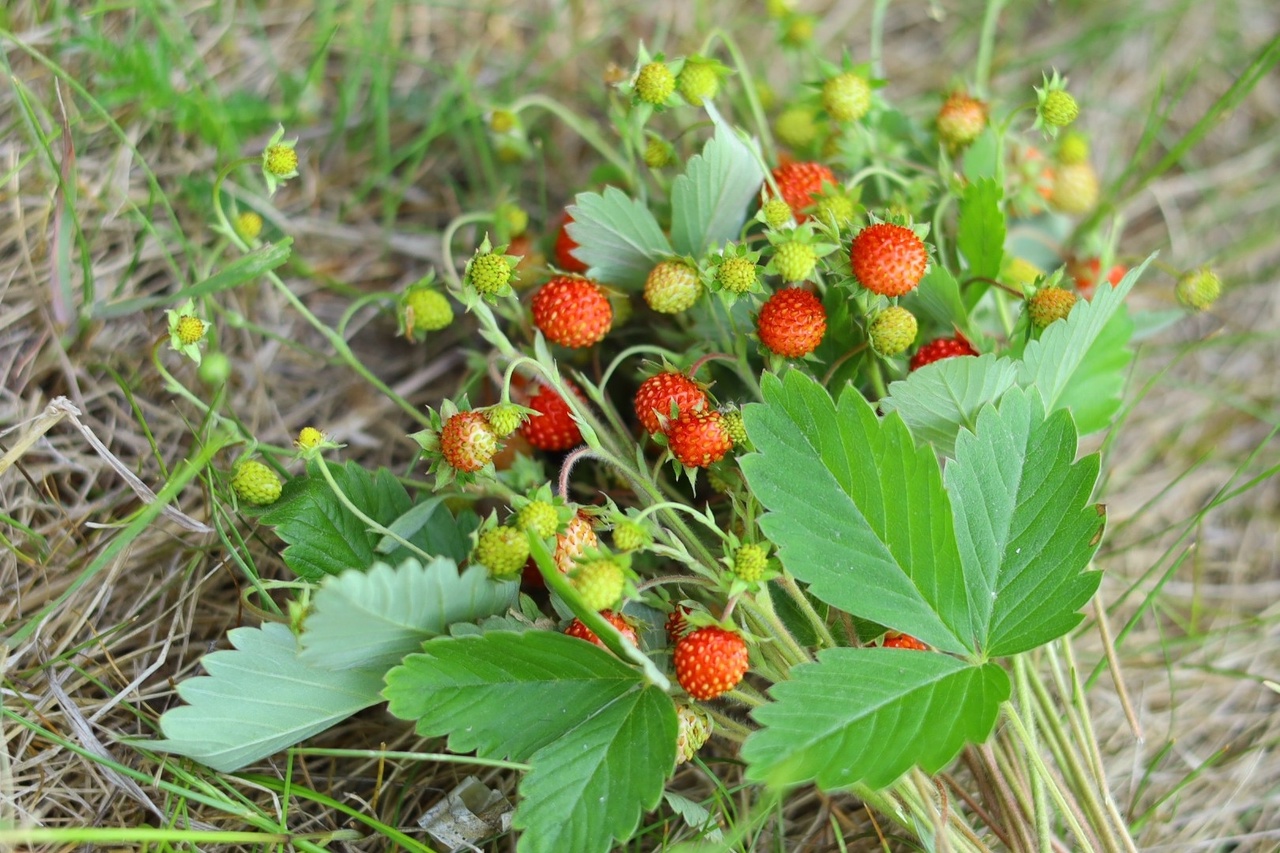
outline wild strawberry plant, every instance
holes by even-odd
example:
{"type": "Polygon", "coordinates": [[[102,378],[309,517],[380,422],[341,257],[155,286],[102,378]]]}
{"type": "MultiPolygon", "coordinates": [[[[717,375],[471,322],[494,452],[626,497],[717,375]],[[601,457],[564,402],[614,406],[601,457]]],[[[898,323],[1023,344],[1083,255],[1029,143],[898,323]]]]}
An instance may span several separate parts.
{"type": "MultiPolygon", "coordinates": [[[[513,823],[522,851],[603,851],[629,838],[709,732],[742,759],[747,781],[777,792],[810,782],[826,790],[851,789],[910,832],[946,831],[953,849],[985,849],[977,813],[937,808],[916,783],[1003,728],[1029,761],[1036,840],[1069,833],[1072,847],[1128,839],[1123,821],[1078,766],[1061,783],[1040,757],[1042,740],[1067,764],[1078,757],[1038,704],[1045,692],[1025,654],[1064,642],[1100,583],[1091,561],[1105,530],[1105,509],[1094,501],[1101,457],[1080,452],[1080,438],[1108,429],[1119,408],[1138,318],[1146,329],[1173,318],[1135,314],[1126,299],[1151,260],[1096,282],[1112,246],[1071,217],[1092,210],[1098,190],[1082,136],[1057,134],[1079,111],[1056,73],[1023,109],[985,100],[985,81],[942,95],[934,115],[910,115],[889,101],[867,65],[822,63],[824,82],[783,107],[773,130],[733,41],[718,33],[696,54],[669,60],[641,49],[632,78],[618,82],[604,131],[538,95],[490,111],[494,145],[519,159],[530,151],[522,116],[542,107],[565,119],[604,155],[603,185],[586,189],[547,219],[552,268],[524,265],[536,252],[518,209],[468,213],[446,231],[446,264],[403,294],[395,310],[410,341],[450,324],[457,300],[478,328],[468,392],[422,414],[370,375],[422,427],[412,434],[435,488],[412,493],[392,472],[325,460],[338,448],[311,427],[297,441],[302,471],[280,486],[274,469],[246,457],[230,482],[247,512],[284,542],[283,561],[299,578],[287,621],[231,631],[232,649],[205,657],[206,674],[178,685],[186,704],[163,715],[161,748],[230,772],[272,754],[378,702],[457,753],[508,764],[522,774],[513,823]],[[475,252],[460,272],[450,253],[466,239],[475,252]],[[1096,259],[1088,282],[1068,267],[1083,255],[1096,259]],[[773,131],[793,144],[787,155],[774,148],[773,131]]],[[[263,159],[270,182],[292,177],[297,153],[277,139],[263,159]]],[[[1207,269],[1183,278],[1184,301],[1201,309],[1218,291],[1207,269]]],[[[1004,773],[991,752],[977,752],[977,772],[1004,773]]],[[[182,315],[173,332],[189,348],[194,316],[182,315]]],[[[347,365],[368,372],[332,332],[347,365]]],[[[785,20],[784,42],[803,21],[785,20]]]]}

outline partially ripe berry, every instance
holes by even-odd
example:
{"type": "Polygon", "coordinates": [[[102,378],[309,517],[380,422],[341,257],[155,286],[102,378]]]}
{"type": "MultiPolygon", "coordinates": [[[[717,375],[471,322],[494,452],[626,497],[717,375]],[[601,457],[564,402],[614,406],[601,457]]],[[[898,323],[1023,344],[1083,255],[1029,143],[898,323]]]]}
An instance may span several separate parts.
{"type": "Polygon", "coordinates": [[[650,308],[660,313],[675,314],[687,310],[696,302],[701,291],[701,283],[696,269],[685,261],[662,261],[652,269],[646,279],[644,287],[644,297],[650,308]]]}
{"type": "Polygon", "coordinates": [[[962,92],[957,92],[950,95],[941,108],[936,119],[937,130],[939,138],[952,148],[959,148],[972,142],[980,135],[987,123],[987,107],[985,103],[962,92]]]}
{"type": "Polygon", "coordinates": [[[863,228],[852,241],[850,253],[851,267],[860,284],[868,290],[889,297],[901,296],[917,286],[926,272],[928,261],[928,252],[922,240],[909,227],[890,223],[876,223],[863,228]]]}
{"type": "Polygon", "coordinates": [[[697,707],[676,703],[678,725],[676,766],[690,761],[708,740],[711,733],[711,722],[707,714],[697,707]]]}
{"type": "Polygon", "coordinates": [[[1054,322],[1061,319],[1065,319],[1075,305],[1077,298],[1074,293],[1059,287],[1047,287],[1040,290],[1028,300],[1028,311],[1034,327],[1042,329],[1054,322]]]}
{"type": "Polygon", "coordinates": [[[832,119],[839,122],[857,121],[865,116],[871,105],[871,86],[866,78],[853,72],[844,72],[828,79],[824,82],[821,95],[823,107],[832,119]]]}
{"type": "Polygon", "coordinates": [[[748,439],[742,412],[738,409],[722,412],[722,423],[725,430],[729,435],[735,446],[744,445],[748,439]]]}
{"type": "Polygon", "coordinates": [[[883,357],[893,357],[903,352],[914,343],[918,330],[917,319],[907,310],[899,306],[891,306],[880,313],[872,322],[869,328],[869,340],[874,351],[883,357]]]}
{"type": "Polygon", "coordinates": [[[589,516],[580,511],[568,522],[564,532],[557,534],[554,561],[560,573],[567,574],[571,571],[577,558],[587,550],[598,546],[598,539],[589,516]]]}
{"type": "Polygon", "coordinates": [[[1218,276],[1207,267],[1202,267],[1186,273],[1180,277],[1175,287],[1175,293],[1180,303],[1193,310],[1202,311],[1212,306],[1221,293],[1221,282],[1218,276]]]}
{"type": "Polygon", "coordinates": [[[761,343],[772,352],[787,358],[800,358],[810,353],[818,347],[826,331],[826,312],[820,300],[811,292],[802,288],[793,287],[775,292],[763,305],[757,319],[757,330],[761,343]]]}
{"type": "Polygon", "coordinates": [[[273,503],[279,498],[282,492],[282,483],[276,473],[266,465],[256,460],[244,460],[236,469],[231,482],[232,488],[240,500],[252,504],[261,506],[273,503]]]}
{"type": "Polygon", "coordinates": [[[489,528],[480,535],[472,555],[474,561],[487,567],[492,577],[501,580],[513,579],[521,573],[529,556],[529,546],[527,537],[524,531],[505,525],[489,528]]]}
{"type": "Polygon", "coordinates": [[[457,471],[467,473],[478,471],[491,461],[497,450],[497,438],[482,412],[476,411],[463,411],[450,416],[444,423],[439,436],[439,449],[444,460],[457,471]]]}
{"type": "Polygon", "coordinates": [[[1099,184],[1097,175],[1091,164],[1084,162],[1073,165],[1061,165],[1054,170],[1052,187],[1048,200],[1051,207],[1060,212],[1072,215],[1079,215],[1089,212],[1096,205],[1099,195],[1099,184]]]}

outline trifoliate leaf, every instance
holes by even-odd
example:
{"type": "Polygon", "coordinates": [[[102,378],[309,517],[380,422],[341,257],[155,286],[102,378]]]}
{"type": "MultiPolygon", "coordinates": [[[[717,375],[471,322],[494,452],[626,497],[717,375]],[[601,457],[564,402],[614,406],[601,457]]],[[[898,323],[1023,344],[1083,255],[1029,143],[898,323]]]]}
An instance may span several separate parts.
{"type": "Polygon", "coordinates": [[[748,205],[757,194],[765,175],[760,158],[719,115],[708,101],[706,108],[716,126],[715,136],[706,143],[701,153],[690,159],[684,173],[676,178],[672,186],[672,217],[671,240],[677,254],[700,257],[711,247],[735,238],[746,218],[748,205]]]}
{"type": "Polygon", "coordinates": [[[898,412],[918,441],[931,443],[940,454],[951,456],[957,432],[963,427],[974,428],[980,408],[998,400],[1016,382],[1018,367],[1012,360],[988,354],[978,357],[963,357],[944,359],[924,366],[910,373],[906,379],[890,383],[888,396],[879,401],[884,413],[898,412]]]}
{"type": "Polygon", "coordinates": [[[1062,409],[1046,418],[1038,394],[1015,388],[1006,393],[998,406],[985,406],[973,431],[961,431],[957,439],[955,458],[947,465],[945,483],[952,496],[956,534],[973,607],[979,646],[988,657],[1011,655],[1034,648],[1066,633],[1082,619],[1078,611],[1096,591],[1101,573],[1085,571],[1100,539],[1105,517],[1089,502],[1100,467],[1096,453],[1076,462],[1077,436],[1070,416],[1062,409]]]}
{"type": "Polygon", "coordinates": [[[351,570],[325,578],[312,600],[312,608],[303,626],[301,659],[311,665],[334,669],[381,667],[387,669],[421,647],[423,641],[445,633],[453,622],[475,622],[485,617],[502,613],[515,604],[519,582],[498,583],[491,580],[483,567],[472,567],[461,574],[453,561],[439,557],[425,566],[412,558],[395,567],[379,562],[363,572],[351,570]]]}
{"type": "Polygon", "coordinates": [[[221,772],[232,772],[319,733],[356,712],[381,701],[384,668],[335,671],[307,664],[300,658],[297,640],[285,624],[269,623],[259,628],[236,628],[227,634],[234,648],[210,653],[200,661],[209,675],[188,679],[178,684],[177,694],[188,703],[165,712],[159,720],[164,740],[145,743],[152,748],[191,757],[221,772]]]}
{"type": "Polygon", "coordinates": [[[603,194],[581,193],[567,209],[574,220],[566,226],[568,234],[580,246],[575,251],[576,256],[589,267],[589,275],[616,287],[637,289],[642,286],[653,266],[673,253],[671,246],[654,217],[643,203],[631,198],[615,187],[606,187],[603,194]]]}
{"type": "Polygon", "coordinates": [[[976,666],[936,652],[880,648],[838,648],[821,651],[817,663],[793,667],[790,680],[777,683],[769,691],[775,701],[757,708],[752,715],[764,727],[747,738],[740,753],[748,763],[748,777],[780,788],[812,780],[826,790],[842,789],[859,782],[881,789],[917,764],[929,774],[948,764],[966,743],[984,741],[992,731],[1001,703],[1009,697],[1009,677],[995,664],[976,666]]]}
{"type": "Polygon", "coordinates": [[[521,800],[513,824],[524,832],[516,849],[533,853],[568,850],[603,853],[635,831],[642,813],[658,803],[665,780],[674,767],[677,725],[674,704],[668,695],[646,682],[639,671],[596,646],[565,635],[542,631],[498,632],[432,640],[388,674],[385,694],[395,715],[417,721],[417,732],[429,736],[448,735],[451,751],[530,762],[533,767],[520,784],[521,800]]]}
{"type": "Polygon", "coordinates": [[[912,635],[937,648],[957,653],[974,651],[967,594],[951,521],[951,510],[934,450],[917,445],[897,413],[881,418],[852,386],[835,403],[819,383],[799,371],[790,371],[783,380],[766,373],[762,385],[764,403],[746,406],[743,411],[748,436],[758,451],[739,460],[754,495],[768,510],[759,523],[769,539],[778,546],[781,563],[820,599],[851,614],[912,635]]]}

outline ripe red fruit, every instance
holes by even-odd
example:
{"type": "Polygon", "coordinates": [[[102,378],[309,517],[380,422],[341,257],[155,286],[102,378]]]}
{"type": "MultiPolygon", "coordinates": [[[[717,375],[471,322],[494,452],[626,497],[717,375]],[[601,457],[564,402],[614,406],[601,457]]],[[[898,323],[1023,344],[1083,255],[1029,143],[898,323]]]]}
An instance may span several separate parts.
{"type": "Polygon", "coordinates": [[[814,162],[790,162],[776,168],[771,172],[781,197],[789,206],[798,223],[803,223],[808,217],[800,211],[813,204],[825,184],[835,184],[836,180],[832,171],[824,165],[814,162]]]}
{"type": "Polygon", "coordinates": [[[566,226],[574,220],[566,210],[562,217],[554,248],[554,253],[557,266],[566,271],[573,273],[586,273],[588,266],[571,253],[579,245],[568,235],[566,226]]]}
{"type": "Polygon", "coordinates": [[[713,625],[693,630],[676,643],[674,654],[674,667],[677,680],[692,698],[705,701],[721,695],[739,684],[749,667],[747,644],[740,634],[713,625]]]}
{"type": "Polygon", "coordinates": [[[497,439],[484,414],[478,411],[462,411],[450,416],[442,426],[439,436],[439,449],[446,462],[459,472],[468,473],[480,470],[492,459],[497,450],[497,439]]]}
{"type": "Polygon", "coordinates": [[[900,633],[890,632],[885,638],[882,644],[884,648],[896,648],[913,650],[928,651],[929,647],[919,640],[909,635],[900,633]]]}
{"type": "Polygon", "coordinates": [[[928,262],[928,252],[922,240],[909,227],[888,223],[877,223],[862,229],[852,241],[850,255],[852,271],[862,286],[871,291],[889,297],[900,296],[915,288],[924,276],[928,262]]]}
{"type": "Polygon", "coordinates": [[[775,292],[763,305],[757,319],[757,331],[762,344],[775,354],[790,358],[799,358],[811,353],[820,343],[826,330],[826,311],[817,296],[804,288],[794,287],[775,292]]]}
{"type": "Polygon", "coordinates": [[[556,276],[546,283],[532,299],[533,322],[549,340],[570,348],[584,348],[599,342],[611,329],[613,318],[612,307],[602,288],[592,280],[574,276],[556,276]]]}
{"type": "MultiPolygon", "coordinates": [[[[1067,274],[1074,279],[1077,291],[1086,300],[1092,299],[1101,270],[1101,260],[1097,257],[1089,258],[1070,258],[1067,263],[1067,274]]],[[[1108,271],[1107,279],[1112,286],[1118,285],[1128,270],[1122,265],[1115,265],[1108,271]]]]}
{"type": "Polygon", "coordinates": [[[686,617],[690,610],[683,605],[677,604],[669,614],[665,622],[665,629],[668,637],[673,643],[679,640],[683,635],[687,629],[687,622],[686,617]]]}
{"type": "Polygon", "coordinates": [[[668,423],[666,433],[669,448],[673,456],[681,463],[691,468],[705,467],[721,459],[733,446],[732,439],[724,427],[721,414],[713,410],[693,410],[688,412],[682,411],[678,417],[668,423]]]}
{"type": "MultiPolygon", "coordinates": [[[[599,614],[617,629],[625,639],[638,647],[639,643],[638,635],[632,624],[622,615],[610,610],[602,610],[599,614]]],[[[605,649],[605,643],[579,619],[575,618],[565,631],[567,635],[583,639],[605,649]]]]}
{"type": "Polygon", "coordinates": [[[634,407],[637,417],[648,432],[653,435],[662,431],[661,418],[670,418],[673,402],[681,413],[707,407],[707,397],[701,386],[683,373],[665,370],[643,381],[634,396],[634,407]]]}
{"type": "Polygon", "coordinates": [[[920,348],[912,358],[910,364],[910,370],[914,371],[926,365],[943,359],[962,356],[975,356],[979,354],[961,334],[957,333],[954,338],[940,338],[932,341],[920,348]]]}
{"type": "Polygon", "coordinates": [[[534,448],[549,451],[562,451],[576,446],[582,442],[581,432],[566,402],[551,388],[543,386],[527,401],[527,406],[540,414],[528,416],[519,430],[534,448]]]}

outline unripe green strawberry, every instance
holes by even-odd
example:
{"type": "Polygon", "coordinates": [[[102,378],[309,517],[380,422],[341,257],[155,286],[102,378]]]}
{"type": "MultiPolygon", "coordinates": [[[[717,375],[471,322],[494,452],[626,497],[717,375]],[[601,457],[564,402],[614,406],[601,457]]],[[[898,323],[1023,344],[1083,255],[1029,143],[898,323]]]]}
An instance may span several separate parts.
{"type": "Polygon", "coordinates": [[[782,35],[783,44],[790,47],[802,47],[812,41],[816,22],[814,16],[799,14],[791,14],[786,21],[782,35]]]}
{"type": "Polygon", "coordinates": [[[1186,273],[1179,278],[1175,288],[1175,293],[1180,303],[1193,310],[1202,311],[1212,306],[1221,293],[1221,282],[1218,276],[1207,267],[1202,267],[1186,273]]]}
{"type": "Polygon", "coordinates": [[[649,136],[642,156],[646,165],[653,169],[663,168],[671,163],[674,159],[674,148],[668,141],[656,136],[649,136]]]}
{"type": "Polygon", "coordinates": [[[677,88],[684,99],[692,106],[702,106],[705,101],[714,99],[718,92],[721,79],[713,63],[691,59],[685,62],[677,79],[677,88]]]}
{"type": "Polygon", "coordinates": [[[876,223],[863,228],[852,241],[850,255],[852,271],[861,285],[872,292],[891,297],[901,296],[916,287],[926,272],[928,261],[928,252],[922,240],[909,227],[888,223],[876,223]]]}
{"type": "Polygon", "coordinates": [[[777,229],[791,220],[793,216],[792,209],[788,203],[782,199],[774,198],[766,202],[762,208],[766,225],[770,228],[777,229]]]}
{"type": "Polygon", "coordinates": [[[782,144],[793,149],[806,148],[816,140],[819,130],[812,111],[801,105],[784,110],[776,119],[773,127],[775,135],[782,144]]]}
{"type": "Polygon", "coordinates": [[[1028,301],[1028,310],[1031,320],[1035,327],[1043,329],[1056,320],[1065,319],[1076,303],[1076,295],[1072,292],[1059,287],[1048,287],[1038,290],[1028,301]]]}
{"type": "Polygon", "coordinates": [[[246,241],[255,240],[260,234],[264,225],[262,216],[254,211],[244,211],[239,213],[233,223],[236,234],[246,241]]]}
{"type": "Polygon", "coordinates": [[[1039,106],[1039,113],[1045,125],[1058,128],[1064,127],[1072,123],[1079,116],[1079,107],[1074,97],[1064,90],[1060,89],[1052,89],[1045,94],[1039,106]]]}
{"type": "Polygon", "coordinates": [[[626,552],[636,551],[647,546],[649,542],[649,534],[642,525],[629,519],[625,519],[618,522],[612,530],[612,542],[617,551],[626,552]]]}
{"type": "Polygon", "coordinates": [[[832,225],[838,230],[844,228],[854,221],[857,211],[857,206],[847,193],[841,191],[825,192],[817,197],[813,210],[813,216],[816,220],[825,224],[832,225]]]}
{"type": "Polygon", "coordinates": [[[715,698],[737,686],[749,668],[748,650],[743,635],[715,626],[706,626],[690,632],[676,642],[673,658],[675,673],[679,683],[692,698],[704,701],[715,698]]]}
{"type": "Polygon", "coordinates": [[[430,288],[411,289],[404,298],[406,333],[412,341],[415,331],[439,331],[451,325],[454,319],[454,311],[447,297],[438,291],[430,288]]]}
{"type": "Polygon", "coordinates": [[[788,358],[800,358],[812,352],[820,343],[826,331],[826,312],[820,300],[810,291],[796,287],[776,291],[763,305],[757,319],[757,330],[761,343],[772,352],[788,358]]]}
{"type": "Polygon", "coordinates": [[[1077,165],[1085,162],[1089,159],[1090,147],[1086,136],[1078,131],[1069,131],[1063,135],[1059,142],[1056,156],[1059,164],[1066,165],[1077,165]]]}
{"type": "Polygon", "coordinates": [[[953,149],[969,144],[981,134],[987,123],[987,105],[963,92],[955,92],[949,96],[942,106],[936,118],[938,137],[953,149]]]}
{"type": "Polygon", "coordinates": [[[514,525],[522,530],[532,531],[538,538],[545,539],[555,534],[559,526],[559,515],[554,505],[544,500],[533,500],[526,504],[517,511],[514,525]]]}
{"type": "Polygon", "coordinates": [[[700,709],[693,706],[677,703],[676,707],[678,724],[676,766],[688,762],[708,740],[711,733],[711,722],[707,714],[700,709]]]}
{"type": "Polygon", "coordinates": [[[461,411],[449,417],[444,423],[439,435],[439,449],[445,461],[456,470],[465,473],[478,471],[491,461],[497,450],[497,438],[482,412],[476,411],[461,411]]]}
{"type": "Polygon", "coordinates": [[[554,558],[558,571],[563,574],[567,574],[572,570],[575,560],[588,549],[598,547],[598,538],[593,528],[590,517],[580,511],[568,522],[565,531],[557,534],[554,558]]]}
{"type": "Polygon", "coordinates": [[[1060,212],[1072,215],[1081,215],[1093,209],[1097,202],[1099,194],[1099,185],[1097,175],[1091,164],[1085,162],[1073,165],[1061,165],[1054,170],[1052,190],[1048,199],[1050,206],[1060,212]]]}
{"type": "Polygon", "coordinates": [[[702,468],[720,460],[733,446],[732,439],[724,429],[721,414],[713,410],[694,410],[689,412],[682,411],[678,417],[668,423],[666,429],[668,448],[677,461],[690,468],[702,468]]]}
{"type": "MultiPolygon", "coordinates": [[[[622,636],[634,646],[639,647],[639,637],[633,625],[621,614],[607,609],[598,614],[616,628],[622,636]]],[[[602,648],[607,648],[604,642],[580,620],[575,618],[565,630],[565,634],[590,642],[602,648]]]]}
{"type": "Polygon", "coordinates": [[[513,274],[513,264],[502,255],[489,252],[475,255],[468,265],[467,274],[469,280],[479,293],[489,295],[500,293],[511,282],[513,274]]]}
{"type": "Polygon", "coordinates": [[[297,438],[294,443],[300,450],[312,450],[319,446],[325,439],[324,433],[314,427],[308,426],[301,429],[297,438]]]}
{"type": "Polygon", "coordinates": [[[495,134],[507,134],[517,129],[519,120],[515,113],[505,109],[496,109],[491,112],[489,119],[489,127],[495,134]]]}
{"type": "Polygon", "coordinates": [[[963,335],[958,333],[954,338],[942,338],[933,340],[919,349],[910,362],[909,369],[913,371],[940,360],[956,357],[967,356],[978,356],[977,352],[963,335]]]}
{"type": "Polygon", "coordinates": [[[899,306],[891,306],[880,313],[871,323],[868,333],[872,349],[883,357],[893,357],[903,352],[914,343],[918,330],[917,319],[907,310],[899,306]]]}
{"type": "Polygon", "coordinates": [[[735,446],[744,445],[748,439],[742,412],[737,409],[722,413],[722,426],[733,442],[735,446]]]}
{"type": "Polygon", "coordinates": [[[830,78],[824,82],[822,89],[822,105],[832,119],[839,122],[857,121],[864,117],[870,108],[872,90],[867,78],[853,72],[845,72],[830,78]]]}
{"type": "Polygon", "coordinates": [[[675,90],[676,82],[675,77],[666,63],[658,61],[648,63],[641,67],[637,75],[634,86],[634,92],[637,99],[641,102],[656,106],[664,104],[668,100],[675,90]]]}
{"type": "Polygon", "coordinates": [[[784,282],[791,283],[805,281],[814,271],[817,264],[817,254],[813,247],[807,243],[798,241],[788,241],[777,244],[774,249],[773,266],[784,282]]]}
{"type": "MultiPolygon", "coordinates": [[[[749,292],[755,285],[759,278],[758,265],[747,257],[727,257],[717,266],[715,279],[717,284],[726,291],[737,294],[743,294],[749,292]]],[[[785,203],[778,200],[773,200],[784,208],[786,217],[790,218],[790,210],[785,203]]]]}
{"type": "Polygon", "coordinates": [[[515,432],[523,423],[525,416],[520,406],[508,402],[495,405],[485,410],[485,415],[495,434],[500,438],[504,438],[515,432]]]}
{"type": "Polygon", "coordinates": [[[204,356],[197,370],[197,375],[201,382],[212,388],[221,387],[229,378],[232,371],[230,360],[223,352],[213,352],[204,356]]]}
{"type": "Polygon", "coordinates": [[[525,564],[529,557],[529,544],[525,532],[505,524],[488,529],[480,535],[472,555],[474,561],[487,567],[492,577],[501,580],[513,579],[521,573],[525,564]]]}
{"type": "Polygon", "coordinates": [[[673,370],[664,370],[642,381],[634,397],[633,403],[637,418],[650,434],[662,432],[664,420],[672,417],[673,406],[678,413],[705,408],[707,404],[707,397],[703,386],[684,374],[673,370]]]}
{"type": "Polygon", "coordinates": [[[701,283],[696,269],[686,262],[673,260],[660,262],[650,271],[644,286],[644,297],[648,305],[655,311],[660,313],[675,314],[687,310],[696,302],[701,291],[701,283]]]}
{"type": "MultiPolygon", "coordinates": [[[[506,234],[512,238],[518,237],[527,230],[529,215],[524,209],[514,202],[503,202],[496,207],[494,213],[495,222],[500,223],[506,234]]],[[[522,254],[520,252],[510,251],[514,255],[522,254]]]]}
{"type": "Polygon", "coordinates": [[[1023,258],[1016,256],[1006,256],[1003,265],[1002,278],[1009,283],[1021,287],[1025,287],[1034,283],[1039,276],[1043,275],[1043,271],[1033,263],[1023,258]]]}
{"type": "Polygon", "coordinates": [[[602,557],[579,562],[571,577],[572,583],[588,608],[599,611],[613,608],[622,596],[625,586],[625,573],[621,564],[614,558],[602,557]]]}
{"type": "Polygon", "coordinates": [[[569,348],[584,348],[594,345],[604,338],[612,326],[613,316],[611,304],[601,287],[591,279],[575,276],[556,276],[546,283],[533,297],[531,305],[534,323],[548,340],[569,348]]]}
{"type": "Polygon", "coordinates": [[[297,153],[292,144],[284,142],[279,142],[269,146],[264,150],[263,161],[263,167],[271,175],[277,178],[285,179],[296,175],[299,161],[297,153]]]}
{"type": "Polygon", "coordinates": [[[768,561],[767,550],[761,545],[754,543],[740,545],[734,554],[733,571],[736,576],[747,583],[754,583],[762,580],[768,561]]]}
{"type": "Polygon", "coordinates": [[[772,174],[782,199],[790,206],[792,213],[798,222],[803,223],[807,217],[803,211],[815,202],[824,185],[836,183],[835,176],[829,168],[817,162],[791,162],[773,169],[772,174]]]}
{"type": "Polygon", "coordinates": [[[256,460],[244,460],[236,469],[231,482],[232,488],[241,501],[259,506],[268,505],[274,502],[281,496],[282,484],[276,473],[266,465],[256,460]]]}
{"type": "Polygon", "coordinates": [[[177,334],[179,342],[184,346],[188,346],[197,343],[205,336],[206,325],[201,319],[191,315],[184,315],[179,318],[177,325],[177,334]]]}

